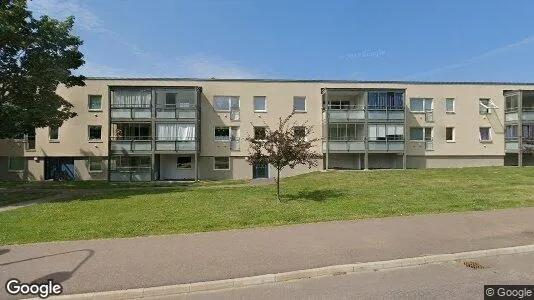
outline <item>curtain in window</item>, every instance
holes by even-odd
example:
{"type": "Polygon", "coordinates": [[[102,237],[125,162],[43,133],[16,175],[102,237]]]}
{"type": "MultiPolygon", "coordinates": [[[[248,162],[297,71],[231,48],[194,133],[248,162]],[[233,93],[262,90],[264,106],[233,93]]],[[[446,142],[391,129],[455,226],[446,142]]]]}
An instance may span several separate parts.
{"type": "Polygon", "coordinates": [[[397,92],[394,95],[394,102],[393,107],[397,109],[402,109],[404,107],[403,98],[403,93],[397,92]]]}
{"type": "Polygon", "coordinates": [[[368,105],[370,108],[374,108],[378,106],[378,93],[376,92],[369,92],[368,95],[368,105]]]}
{"type": "Polygon", "coordinates": [[[376,108],[385,108],[387,104],[387,93],[385,92],[379,92],[378,99],[378,107],[376,108]]]}
{"type": "Polygon", "coordinates": [[[505,129],[505,137],[508,138],[513,138],[517,137],[517,125],[507,125],[505,129]]]}
{"type": "Polygon", "coordinates": [[[113,100],[112,105],[116,107],[150,107],[151,101],[151,91],[147,90],[115,90],[113,93],[113,100]]]}
{"type": "Polygon", "coordinates": [[[177,140],[181,141],[190,140],[195,140],[195,125],[191,124],[180,124],[172,123],[170,124],[156,124],[156,136],[157,140],[163,140],[172,141],[177,140]]]}
{"type": "Polygon", "coordinates": [[[529,139],[534,139],[534,125],[523,125],[522,131],[522,136],[529,139]]]}

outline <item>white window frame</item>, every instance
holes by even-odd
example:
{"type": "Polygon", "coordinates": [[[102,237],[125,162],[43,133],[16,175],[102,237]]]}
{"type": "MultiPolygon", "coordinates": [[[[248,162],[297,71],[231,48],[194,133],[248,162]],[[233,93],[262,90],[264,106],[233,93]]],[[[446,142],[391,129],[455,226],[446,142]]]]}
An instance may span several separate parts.
{"type": "Polygon", "coordinates": [[[9,156],[8,159],[8,172],[24,172],[26,168],[26,159],[25,161],[24,157],[16,156],[9,156]],[[23,160],[23,164],[22,169],[12,169],[11,166],[11,160],[14,158],[19,158],[23,160]]]}
{"type": "Polygon", "coordinates": [[[87,134],[88,132],[88,141],[91,142],[102,142],[102,132],[103,126],[101,125],[88,125],[88,129],[87,134]],[[100,127],[100,138],[98,139],[91,139],[90,134],[91,127],[100,127]]]}
{"type": "Polygon", "coordinates": [[[59,142],[59,127],[55,128],[57,127],[49,127],[48,130],[48,136],[49,142],[53,142],[55,143],[59,142]],[[51,137],[51,129],[54,128],[57,130],[57,138],[53,139],[51,137]]]}
{"type": "Polygon", "coordinates": [[[493,140],[492,128],[487,126],[480,126],[479,129],[479,141],[482,143],[491,143],[493,140]],[[481,129],[484,129],[482,128],[487,128],[488,130],[488,135],[489,139],[487,140],[483,140],[482,138],[481,129]]]}
{"type": "Polygon", "coordinates": [[[491,112],[492,108],[496,108],[496,107],[491,100],[491,98],[479,98],[479,115],[484,115],[491,114],[491,112]],[[482,108],[486,109],[486,113],[481,113],[481,108],[482,108]],[[488,102],[487,105],[482,103],[483,101],[487,101],[488,102]]]}
{"type": "Polygon", "coordinates": [[[448,127],[445,127],[445,138],[446,142],[451,143],[455,143],[455,134],[456,132],[455,127],[450,126],[446,126],[448,127]],[[447,139],[447,129],[450,128],[452,129],[452,139],[450,140],[447,139]]]}
{"type": "Polygon", "coordinates": [[[456,104],[455,98],[446,98],[445,101],[445,109],[446,113],[450,114],[454,114],[455,112],[455,105],[456,107],[455,102],[456,104]],[[447,103],[448,101],[452,101],[452,110],[448,110],[447,107],[447,103]]]}
{"type": "Polygon", "coordinates": [[[231,158],[228,156],[214,156],[213,159],[213,170],[218,171],[226,171],[231,170],[231,158]],[[226,169],[220,169],[216,168],[216,158],[228,158],[228,168],[226,169]]]}
{"type": "Polygon", "coordinates": [[[100,157],[88,157],[88,169],[89,173],[102,173],[104,168],[103,165],[103,159],[100,157]],[[91,167],[91,160],[96,159],[94,158],[98,158],[100,161],[100,170],[92,170],[91,167]]]}
{"type": "Polygon", "coordinates": [[[93,112],[100,112],[104,109],[102,109],[103,105],[102,100],[102,95],[90,94],[92,95],[88,95],[88,111],[93,112]],[[100,99],[100,107],[98,108],[91,108],[91,98],[94,97],[99,97],[100,99]]]}
{"type": "Polygon", "coordinates": [[[307,104],[306,97],[304,96],[294,96],[293,99],[293,111],[299,113],[303,113],[307,112],[307,104]],[[304,110],[297,110],[296,107],[296,100],[303,100],[304,102],[304,110]]]}
{"type": "Polygon", "coordinates": [[[433,98],[428,98],[416,97],[412,97],[414,98],[410,98],[410,102],[409,106],[410,112],[415,113],[424,113],[433,111],[434,103],[433,98]],[[415,101],[422,101],[423,103],[422,107],[424,108],[421,110],[412,110],[412,102],[415,101]],[[426,104],[428,100],[430,103],[430,108],[427,110],[426,104]]]}
{"type": "Polygon", "coordinates": [[[253,104],[254,112],[258,112],[260,113],[267,112],[267,97],[265,96],[254,96],[253,99],[253,104]],[[263,98],[262,100],[264,101],[264,109],[262,110],[257,110],[256,107],[256,100],[262,99],[261,98],[263,98]]]}
{"type": "Polygon", "coordinates": [[[231,127],[229,126],[218,126],[214,127],[214,141],[219,142],[229,142],[231,139],[231,127]],[[228,132],[228,139],[217,139],[216,132],[217,129],[221,129],[222,128],[227,128],[228,132]]]}
{"type": "Polygon", "coordinates": [[[237,99],[238,107],[239,110],[240,108],[240,100],[239,96],[232,96],[216,95],[218,96],[214,96],[213,104],[216,112],[231,112],[232,110],[232,98],[237,99]],[[226,99],[221,99],[223,100],[227,100],[228,102],[228,110],[218,110],[216,105],[217,101],[221,98],[228,98],[226,99]]]}

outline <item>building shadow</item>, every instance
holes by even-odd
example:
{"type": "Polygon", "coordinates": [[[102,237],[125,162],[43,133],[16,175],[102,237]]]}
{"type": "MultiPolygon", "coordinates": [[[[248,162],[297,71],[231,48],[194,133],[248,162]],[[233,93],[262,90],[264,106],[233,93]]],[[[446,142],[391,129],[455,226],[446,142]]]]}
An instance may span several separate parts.
{"type": "Polygon", "coordinates": [[[314,201],[321,202],[325,201],[330,200],[344,196],[345,194],[337,190],[329,189],[317,189],[313,190],[302,190],[294,194],[289,194],[281,195],[281,199],[283,202],[292,201],[314,201]]]}

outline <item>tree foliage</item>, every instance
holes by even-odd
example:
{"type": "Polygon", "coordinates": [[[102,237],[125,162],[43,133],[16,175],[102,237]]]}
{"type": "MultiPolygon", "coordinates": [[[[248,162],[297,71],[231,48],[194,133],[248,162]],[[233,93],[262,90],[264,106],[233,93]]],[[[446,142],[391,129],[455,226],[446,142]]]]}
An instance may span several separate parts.
{"type": "Polygon", "coordinates": [[[84,77],[73,75],[72,71],[84,64],[83,55],[78,49],[82,44],[81,39],[71,33],[75,18],[69,17],[64,21],[59,21],[46,16],[36,19],[28,9],[26,0],[0,0],[0,138],[11,138],[31,131],[35,128],[50,126],[59,126],[66,120],[77,115],[72,111],[73,105],[55,93],[59,84],[63,84],[68,87],[84,85],[84,77]]]}
{"type": "Polygon", "coordinates": [[[278,128],[272,129],[266,126],[265,131],[265,136],[260,139],[250,136],[246,138],[249,144],[249,154],[247,158],[249,164],[271,164],[277,171],[276,184],[277,182],[277,198],[280,199],[280,174],[283,169],[287,167],[292,169],[298,165],[306,165],[310,168],[317,166],[317,159],[323,158],[321,154],[317,153],[312,150],[313,144],[321,140],[318,138],[311,138],[313,135],[313,128],[305,123],[299,126],[295,124],[291,127],[289,123],[294,115],[293,113],[284,118],[279,118],[278,128]]]}

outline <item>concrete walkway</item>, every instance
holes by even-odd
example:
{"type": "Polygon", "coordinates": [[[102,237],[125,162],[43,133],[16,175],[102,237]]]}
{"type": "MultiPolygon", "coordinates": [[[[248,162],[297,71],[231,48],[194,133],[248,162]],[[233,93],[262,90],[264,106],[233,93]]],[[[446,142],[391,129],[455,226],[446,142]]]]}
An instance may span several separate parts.
{"type": "MultiPolygon", "coordinates": [[[[158,286],[241,277],[298,270],[325,266],[411,257],[434,254],[449,253],[534,244],[534,208],[525,208],[484,212],[462,213],[363,220],[359,221],[309,224],[245,230],[124,239],[81,241],[0,247],[0,282],[4,282],[13,277],[29,282],[52,278],[64,285],[66,294],[158,286]]],[[[0,294],[2,299],[7,296],[3,290],[0,294]]]]}

